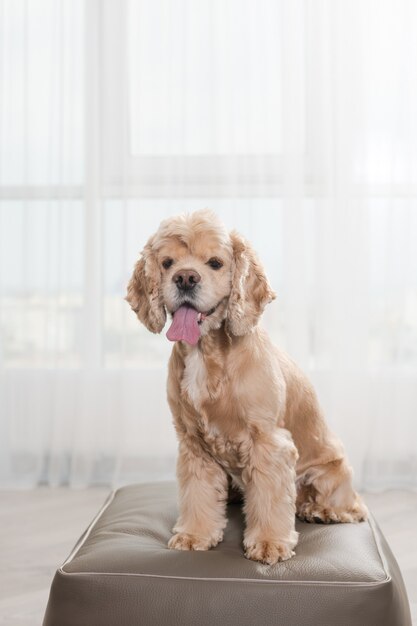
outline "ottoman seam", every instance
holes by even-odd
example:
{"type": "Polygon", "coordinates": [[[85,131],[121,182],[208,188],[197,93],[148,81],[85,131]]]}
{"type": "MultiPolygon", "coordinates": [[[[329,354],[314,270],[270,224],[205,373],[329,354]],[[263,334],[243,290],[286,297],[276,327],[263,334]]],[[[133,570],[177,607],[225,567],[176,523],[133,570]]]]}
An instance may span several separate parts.
{"type": "Polygon", "coordinates": [[[87,539],[90,535],[94,527],[102,515],[112,502],[118,490],[118,489],[112,491],[108,496],[96,515],[90,523],[72,550],[69,555],[59,569],[63,571],[64,566],[73,560],[74,557],[84,544],[87,539]]]}
{"type": "Polygon", "coordinates": [[[379,530],[374,519],[372,515],[369,515],[367,522],[368,522],[370,529],[371,527],[373,537],[375,544],[381,563],[383,569],[386,575],[386,581],[392,580],[390,575],[387,561],[383,550],[381,544],[379,534],[379,530]]]}
{"type": "Polygon", "coordinates": [[[387,564],[379,539],[375,522],[372,516],[368,518],[367,522],[371,530],[374,541],[381,564],[386,575],[386,578],[380,581],[359,581],[355,582],[343,581],[307,581],[277,580],[257,579],[243,578],[193,577],[125,572],[68,572],[63,569],[67,564],[71,562],[81,548],[85,543],[97,523],[103,514],[114,500],[115,495],[124,488],[119,488],[112,491],[75,546],[58,571],[61,575],[70,577],[79,576],[123,576],[134,577],[196,581],[229,582],[271,584],[288,584],[306,586],[304,585],[344,586],[348,587],[357,586],[373,586],[371,587],[383,586],[391,582],[391,577],[388,571],[387,564]]]}
{"type": "Polygon", "coordinates": [[[110,572],[66,572],[61,568],[57,571],[65,577],[89,576],[96,577],[133,577],[176,580],[180,581],[227,582],[270,584],[275,584],[279,585],[284,584],[307,586],[314,586],[318,585],[322,586],[339,587],[382,587],[391,582],[391,577],[389,576],[385,579],[381,581],[360,581],[356,582],[340,581],[321,581],[323,580],[311,581],[283,580],[252,579],[250,578],[236,578],[192,577],[151,574],[110,572]]]}

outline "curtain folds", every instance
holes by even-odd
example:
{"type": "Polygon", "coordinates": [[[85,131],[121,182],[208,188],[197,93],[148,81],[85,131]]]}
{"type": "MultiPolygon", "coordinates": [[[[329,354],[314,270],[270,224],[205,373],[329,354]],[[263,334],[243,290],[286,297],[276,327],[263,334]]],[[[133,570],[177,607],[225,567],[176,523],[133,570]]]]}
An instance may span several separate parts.
{"type": "Polygon", "coordinates": [[[164,217],[209,206],[252,241],[264,263],[278,298],[265,312],[264,323],[276,342],[293,356],[314,381],[331,427],[342,438],[355,470],[358,485],[367,489],[417,488],[417,192],[417,86],[412,69],[417,66],[417,5],[411,0],[322,0],[197,0],[0,0],[0,486],[31,486],[41,483],[80,486],[171,477],[175,471],[176,441],[165,397],[166,366],[171,346],[163,335],[154,337],[139,325],[122,297],[137,254],[164,217]]]}

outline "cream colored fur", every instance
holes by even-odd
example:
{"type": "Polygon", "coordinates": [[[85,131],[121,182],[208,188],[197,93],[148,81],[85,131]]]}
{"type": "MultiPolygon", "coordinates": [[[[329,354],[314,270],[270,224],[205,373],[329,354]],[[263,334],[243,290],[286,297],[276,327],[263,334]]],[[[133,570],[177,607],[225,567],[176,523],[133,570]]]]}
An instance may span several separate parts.
{"type": "Polygon", "coordinates": [[[153,332],[162,332],[167,312],[172,314],[181,303],[172,275],[179,269],[192,269],[202,276],[192,305],[203,313],[217,307],[201,324],[201,338],[195,348],[181,341],[174,344],[169,364],[168,398],[179,442],[177,473],[180,499],[180,514],[168,547],[183,550],[207,550],[221,541],[226,523],[226,504],[232,492],[238,491],[243,495],[246,524],[244,539],[245,554],[249,558],[271,564],[292,557],[297,541],[295,514],[305,521],[338,522],[357,522],[366,518],[366,508],[352,486],[352,473],[340,442],[329,430],[325,422],[313,388],[305,376],[288,356],[273,346],[267,334],[257,324],[266,305],[275,297],[262,267],[250,245],[234,231],[230,235],[212,212],[200,211],[193,214],[165,220],[146,245],[129,283],[127,299],[140,320],[153,332]],[[223,266],[216,270],[206,263],[213,257],[220,260],[223,266]],[[163,261],[172,260],[172,266],[165,270],[163,261]]]}

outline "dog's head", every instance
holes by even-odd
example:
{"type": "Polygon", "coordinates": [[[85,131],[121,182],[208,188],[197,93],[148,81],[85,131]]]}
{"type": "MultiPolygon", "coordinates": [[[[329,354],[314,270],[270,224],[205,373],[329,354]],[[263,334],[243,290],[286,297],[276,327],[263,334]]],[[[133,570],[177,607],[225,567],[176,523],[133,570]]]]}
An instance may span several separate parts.
{"type": "Polygon", "coordinates": [[[158,230],[148,241],[136,265],[128,286],[127,300],[141,322],[151,331],[157,333],[161,332],[165,324],[167,312],[174,317],[167,334],[170,341],[183,340],[192,345],[197,344],[200,337],[209,331],[220,327],[225,320],[228,333],[237,336],[249,333],[255,326],[266,305],[275,297],[263,269],[250,245],[236,232],[228,233],[215,214],[204,209],[189,215],[182,215],[164,220],[158,230]]]}

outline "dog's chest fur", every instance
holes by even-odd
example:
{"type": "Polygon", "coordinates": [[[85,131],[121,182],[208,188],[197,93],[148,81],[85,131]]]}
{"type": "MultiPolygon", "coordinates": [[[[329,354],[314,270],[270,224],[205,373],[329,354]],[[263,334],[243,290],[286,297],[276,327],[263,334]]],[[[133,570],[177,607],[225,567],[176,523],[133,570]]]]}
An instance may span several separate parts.
{"type": "Polygon", "coordinates": [[[181,386],[182,391],[187,394],[192,404],[197,410],[201,409],[202,402],[208,399],[207,376],[207,370],[203,356],[197,348],[194,348],[184,359],[185,368],[181,386]]]}
{"type": "Polygon", "coordinates": [[[241,429],[238,425],[239,419],[235,412],[231,411],[229,406],[226,410],[219,398],[225,395],[216,393],[219,389],[219,384],[228,384],[225,380],[219,381],[219,370],[215,371],[207,364],[201,351],[195,348],[184,359],[184,372],[181,384],[181,392],[194,409],[194,417],[189,427],[196,431],[203,448],[227,470],[237,471],[245,466],[242,457],[242,437],[241,429]],[[227,421],[224,419],[227,413],[227,421]]]}

